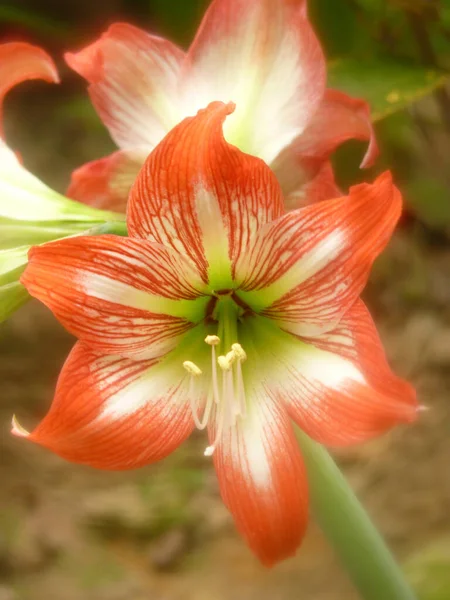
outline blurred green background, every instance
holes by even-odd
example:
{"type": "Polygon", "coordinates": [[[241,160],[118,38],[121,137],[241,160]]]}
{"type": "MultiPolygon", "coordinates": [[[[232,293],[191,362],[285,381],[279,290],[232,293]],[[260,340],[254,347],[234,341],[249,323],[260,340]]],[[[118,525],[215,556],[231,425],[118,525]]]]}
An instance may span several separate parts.
{"type": "MultiPolygon", "coordinates": [[[[355,142],[346,144],[334,157],[338,180],[343,187],[372,177],[384,168],[391,168],[406,200],[405,216],[386,253],[377,263],[366,293],[394,367],[417,386],[422,403],[430,407],[416,426],[397,430],[366,445],[337,453],[337,458],[401,561],[421,600],[447,600],[450,596],[450,142],[450,1],[446,0],[311,0],[309,12],[329,61],[329,84],[370,101],[382,155],[371,172],[358,169],[365,145],[355,142]]],[[[214,474],[202,455],[203,441],[196,438],[162,465],[126,474],[99,473],[75,466],[8,436],[9,420],[14,411],[26,423],[36,422],[47,410],[58,371],[73,341],[45,310],[35,303],[28,304],[0,329],[0,370],[2,383],[0,459],[0,600],[287,600],[298,598],[321,600],[352,600],[358,597],[314,523],[298,556],[267,572],[261,568],[238,537],[219,497],[214,474]]],[[[73,168],[115,149],[85,94],[85,83],[65,66],[61,54],[93,41],[111,23],[121,19],[171,39],[188,48],[208,1],[204,0],[13,0],[0,2],[0,40],[29,40],[46,48],[55,58],[63,80],[59,87],[37,82],[22,85],[10,93],[5,104],[7,141],[20,151],[28,168],[63,192],[73,168]]]]}

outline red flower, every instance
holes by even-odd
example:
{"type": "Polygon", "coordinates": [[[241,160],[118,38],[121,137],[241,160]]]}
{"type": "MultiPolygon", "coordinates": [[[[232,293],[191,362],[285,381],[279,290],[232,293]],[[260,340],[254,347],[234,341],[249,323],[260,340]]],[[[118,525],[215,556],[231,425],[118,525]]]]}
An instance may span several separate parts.
{"type": "Polygon", "coordinates": [[[351,137],[371,141],[362,165],[369,166],[378,154],[366,102],[348,97],[340,92],[325,89],[325,62],[321,49],[307,18],[305,0],[213,0],[187,54],[166,40],[156,37],[127,24],[115,24],[97,41],[80,52],[66,55],[67,63],[90,82],[89,92],[94,105],[120,150],[108,157],[86,164],[74,172],[68,194],[73,198],[102,207],[124,210],[129,190],[148,154],[172,127],[210,102],[218,100],[236,103],[236,113],[226,122],[225,138],[244,151],[259,157],[272,167],[282,187],[287,207],[294,208],[313,201],[338,195],[328,158],[337,146],[351,137]]]}
{"type": "Polygon", "coordinates": [[[15,422],[14,433],[45,446],[68,460],[108,469],[127,469],[148,464],[167,456],[198,427],[208,429],[209,442],[204,454],[213,457],[223,498],[244,538],[263,563],[271,564],[296,552],[307,523],[307,480],[290,419],[317,441],[335,446],[359,442],[377,435],[396,424],[414,420],[417,409],[414,390],[390,371],[371,317],[358,297],[366,281],[372,262],[387,243],[401,212],[401,197],[387,172],[372,185],[358,185],[346,196],[286,213],[278,181],[263,161],[243,153],[223,139],[222,124],[235,107],[217,102],[176,126],[150,154],[131,191],[127,217],[130,239],[110,236],[68,238],[34,248],[22,281],[30,293],[43,301],[79,340],[61,372],[50,413],[30,435],[15,422]]]}

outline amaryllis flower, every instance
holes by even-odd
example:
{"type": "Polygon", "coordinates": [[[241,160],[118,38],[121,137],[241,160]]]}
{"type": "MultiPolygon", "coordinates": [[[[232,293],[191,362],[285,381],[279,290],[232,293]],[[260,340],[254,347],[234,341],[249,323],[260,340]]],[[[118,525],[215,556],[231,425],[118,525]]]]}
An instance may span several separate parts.
{"type": "Polygon", "coordinates": [[[48,448],[69,460],[105,469],[126,469],[143,466],[167,456],[198,428],[209,432],[204,454],[213,458],[223,499],[233,515],[237,527],[262,562],[269,565],[294,553],[302,538],[307,520],[307,478],[290,419],[317,441],[337,447],[374,437],[397,423],[413,421],[417,411],[414,390],[390,371],[373,323],[359,296],[373,261],[387,243],[401,212],[401,197],[387,172],[372,185],[358,185],[346,196],[286,212],[279,183],[264,162],[226,143],[221,126],[235,106],[217,102],[175,127],[149,156],[130,194],[127,221],[130,237],[78,237],[52,242],[32,249],[22,281],[30,293],[45,303],[78,340],[60,375],[53,404],[46,418],[29,434],[15,422],[14,432],[48,448]]]}
{"type": "Polygon", "coordinates": [[[68,195],[81,201],[117,210],[124,209],[130,187],[149,153],[171,128],[212,101],[235,102],[236,110],[225,125],[225,138],[242,150],[261,158],[272,167],[282,187],[287,207],[292,208],[337,194],[329,158],[335,147],[351,137],[371,141],[361,166],[370,166],[377,153],[367,104],[335,90],[326,89],[326,69],[324,56],[306,15],[306,0],[213,0],[187,54],[169,41],[149,34],[133,26],[121,23],[112,25],[100,39],[77,53],[66,53],[67,64],[90,82],[89,92],[94,105],[120,150],[108,157],[87,164],[74,172],[68,195]]]}

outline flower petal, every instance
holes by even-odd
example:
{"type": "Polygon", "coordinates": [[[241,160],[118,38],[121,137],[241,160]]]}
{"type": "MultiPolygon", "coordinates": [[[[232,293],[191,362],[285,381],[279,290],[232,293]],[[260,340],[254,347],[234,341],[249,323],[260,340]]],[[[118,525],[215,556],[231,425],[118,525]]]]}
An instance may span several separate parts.
{"type": "Polygon", "coordinates": [[[150,148],[139,150],[118,151],[107,157],[90,162],[78,168],[72,173],[70,185],[66,193],[69,197],[94,207],[122,212],[126,212],[126,206],[129,193],[138,173],[149,153],[150,148]]]}
{"type": "Polygon", "coordinates": [[[316,336],[335,327],[341,317],[354,303],[365,285],[373,262],[389,241],[401,212],[401,195],[393,184],[390,172],[385,172],[372,185],[362,184],[351,188],[349,196],[315,204],[289,213],[259,232],[255,245],[247,257],[243,256],[237,268],[237,280],[241,282],[240,298],[254,309],[276,320],[282,328],[301,336],[316,336]]]}
{"type": "Polygon", "coordinates": [[[395,375],[390,368],[374,322],[367,308],[362,300],[358,299],[355,303],[345,314],[336,328],[327,333],[307,341],[319,348],[338,355],[350,361],[360,370],[371,385],[389,396],[416,407],[417,403],[415,390],[409,383],[395,375]]]}
{"type": "Polygon", "coordinates": [[[135,362],[126,358],[100,355],[80,342],[75,345],[60,374],[53,403],[49,413],[30,435],[14,421],[13,433],[46,447],[67,460],[104,469],[119,470],[135,468],[160,460],[177,448],[192,432],[194,424],[187,399],[186,373],[181,370],[179,376],[171,360],[158,364],[156,360],[135,362]]]}
{"type": "Polygon", "coordinates": [[[50,308],[67,329],[91,347],[101,352],[142,359],[160,356],[175,346],[182,335],[204,317],[208,297],[200,297],[202,285],[194,269],[186,259],[167,248],[141,240],[106,235],[102,236],[67,238],[32,248],[29,255],[29,263],[21,280],[31,294],[39,299],[50,308]]]}
{"type": "Polygon", "coordinates": [[[364,441],[376,436],[398,424],[413,422],[417,416],[417,404],[414,390],[409,384],[396,377],[388,366],[374,326],[364,306],[358,303],[343,320],[341,325],[332,332],[311,340],[301,340],[276,328],[274,324],[257,318],[250,325],[249,335],[258,349],[260,357],[261,382],[274,401],[284,403],[293,419],[310,437],[323,444],[334,446],[344,446],[364,441]]]}
{"type": "Polygon", "coordinates": [[[343,196],[336,183],[332,166],[330,161],[323,162],[317,171],[317,163],[313,166],[310,161],[302,162],[300,157],[291,155],[291,160],[284,160],[281,162],[276,162],[272,167],[282,188],[286,210],[294,210],[320,201],[343,196]]]}
{"type": "Polygon", "coordinates": [[[233,265],[251,238],[261,226],[279,216],[284,212],[281,191],[273,173],[260,159],[244,154],[226,142],[222,132],[222,123],[235,107],[216,101],[192,118],[188,118],[174,128],[149,156],[130,193],[127,216],[128,231],[131,236],[146,238],[169,246],[192,259],[205,281],[217,289],[231,287],[233,265]]]}
{"type": "Polygon", "coordinates": [[[349,139],[368,140],[369,146],[360,167],[365,168],[373,164],[378,155],[378,148],[370,116],[370,108],[364,100],[352,98],[341,92],[328,89],[317,112],[311,120],[303,134],[280,152],[271,165],[282,188],[286,206],[289,210],[321,200],[340,196],[329,161],[330,154],[340,145],[349,139]]]}
{"type": "MultiPolygon", "coordinates": [[[[225,429],[213,455],[222,497],[233,516],[238,530],[264,565],[269,566],[294,554],[300,544],[306,528],[308,508],[308,496],[306,474],[299,448],[286,412],[264,395],[259,387],[260,398],[253,395],[249,413],[245,418],[237,420],[236,426],[225,429]]],[[[210,432],[210,438],[215,437],[213,428],[210,432]]]]}
{"type": "Polygon", "coordinates": [[[300,157],[320,160],[326,160],[335,149],[347,140],[356,139],[369,142],[368,148],[361,164],[361,168],[371,167],[378,155],[378,148],[373,127],[370,116],[370,107],[364,100],[353,98],[337,90],[327,89],[323,99],[315,115],[302,135],[293,142],[293,149],[300,157]]]}
{"type": "Polygon", "coordinates": [[[177,83],[180,66],[185,54],[169,41],[149,34],[135,27],[122,23],[118,23],[113,25],[94,43],[77,53],[66,53],[65,58],[70,67],[87,79],[90,84],[89,91],[92,101],[100,117],[108,128],[112,137],[121,149],[138,145],[149,145],[153,148],[178,120],[177,97],[177,83]]]}
{"type": "Polygon", "coordinates": [[[0,136],[3,137],[3,101],[6,94],[11,88],[20,83],[27,80],[42,79],[49,82],[58,83],[59,77],[54,64],[50,57],[45,51],[38,47],[27,43],[19,42],[0,44],[0,136]]]}
{"type": "Polygon", "coordinates": [[[210,6],[187,56],[183,72],[183,79],[185,87],[187,114],[191,114],[211,100],[234,101],[237,106],[236,112],[226,125],[225,138],[248,153],[258,156],[270,163],[282,149],[303,132],[321,101],[325,88],[325,61],[319,44],[306,16],[306,4],[304,0],[215,0],[210,6]]]}

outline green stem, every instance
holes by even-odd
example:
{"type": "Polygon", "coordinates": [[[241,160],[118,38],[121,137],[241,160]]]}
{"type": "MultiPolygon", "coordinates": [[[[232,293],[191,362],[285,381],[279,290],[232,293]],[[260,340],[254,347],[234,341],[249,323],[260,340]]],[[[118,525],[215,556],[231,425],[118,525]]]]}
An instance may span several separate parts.
{"type": "Polygon", "coordinates": [[[364,600],[415,600],[415,596],[405,579],[393,556],[336,464],[325,448],[313,441],[303,433],[299,431],[298,436],[307,468],[313,512],[320,526],[332,545],[364,600]]]}

